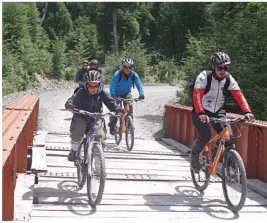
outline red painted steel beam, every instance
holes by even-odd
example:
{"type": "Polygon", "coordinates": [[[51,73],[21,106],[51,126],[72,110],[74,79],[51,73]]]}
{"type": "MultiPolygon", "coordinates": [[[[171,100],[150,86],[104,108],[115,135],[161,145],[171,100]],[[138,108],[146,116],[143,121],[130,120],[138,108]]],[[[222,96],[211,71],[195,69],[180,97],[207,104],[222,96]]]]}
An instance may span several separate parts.
{"type": "Polygon", "coordinates": [[[261,143],[259,149],[259,179],[267,183],[267,128],[262,128],[262,132],[260,142],[261,143]]]}
{"type": "Polygon", "coordinates": [[[17,101],[14,102],[9,104],[6,108],[8,110],[30,110],[32,111],[36,105],[37,101],[39,105],[39,97],[35,95],[25,95],[17,101]]]}
{"type": "MultiPolygon", "coordinates": [[[[237,149],[241,156],[244,162],[247,172],[248,178],[259,178],[265,182],[267,182],[267,122],[259,120],[254,121],[256,122],[250,123],[243,123],[237,124],[239,131],[232,125],[234,136],[240,135],[240,131],[242,136],[234,139],[237,149]]],[[[175,105],[165,105],[167,110],[168,136],[182,143],[187,144],[192,144],[197,137],[197,132],[192,122],[191,115],[192,107],[184,106],[177,104],[175,105]]],[[[241,117],[242,115],[231,113],[227,113],[227,118],[232,118],[241,117]]],[[[211,129],[213,137],[215,135],[215,131],[211,129]]]]}
{"type": "Polygon", "coordinates": [[[16,176],[17,172],[25,172],[27,165],[27,147],[32,144],[34,131],[37,127],[37,123],[39,106],[39,97],[31,95],[26,95],[19,100],[7,106],[7,107],[2,113],[2,182],[2,220],[6,221],[9,220],[14,220],[14,192],[16,184],[16,176]]]}

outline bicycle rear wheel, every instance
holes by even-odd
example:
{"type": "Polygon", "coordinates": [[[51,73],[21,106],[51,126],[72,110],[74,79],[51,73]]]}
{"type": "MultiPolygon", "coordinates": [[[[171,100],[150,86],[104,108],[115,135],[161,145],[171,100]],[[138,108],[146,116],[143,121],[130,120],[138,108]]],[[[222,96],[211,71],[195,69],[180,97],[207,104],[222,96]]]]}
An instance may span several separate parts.
{"type": "Polygon", "coordinates": [[[132,118],[133,117],[129,116],[127,118],[126,124],[126,128],[125,135],[126,143],[128,151],[131,151],[133,149],[134,143],[134,128],[132,118]]]}
{"type": "Polygon", "coordinates": [[[88,150],[88,146],[87,143],[84,142],[84,139],[80,144],[78,148],[77,155],[77,159],[75,165],[77,166],[77,170],[78,184],[81,189],[84,185],[86,180],[87,173],[88,167],[87,169],[87,164],[85,164],[85,158],[88,150]]]}
{"type": "Polygon", "coordinates": [[[223,191],[226,202],[231,210],[237,213],[240,209],[241,210],[244,205],[246,199],[247,185],[247,181],[245,167],[241,157],[237,151],[232,148],[228,149],[227,147],[225,156],[222,167],[222,183],[223,191]]]}
{"type": "MultiPolygon", "coordinates": [[[[210,174],[209,169],[206,164],[207,164],[209,159],[208,154],[208,152],[204,152],[204,153],[201,158],[200,156],[199,159],[201,159],[202,157],[202,161],[199,163],[202,163],[202,166],[198,173],[192,167],[192,162],[190,162],[190,167],[192,180],[195,187],[198,191],[202,192],[208,187],[210,179],[210,174]],[[207,160],[203,162],[203,158],[204,159],[206,159],[207,160]]],[[[191,159],[191,154],[190,157],[191,159]]]]}
{"type": "Polygon", "coordinates": [[[89,200],[89,204],[94,207],[98,205],[101,201],[103,195],[105,184],[106,173],[105,168],[105,162],[104,153],[102,148],[100,144],[94,144],[90,158],[90,161],[88,166],[87,183],[87,192],[89,200]]]}

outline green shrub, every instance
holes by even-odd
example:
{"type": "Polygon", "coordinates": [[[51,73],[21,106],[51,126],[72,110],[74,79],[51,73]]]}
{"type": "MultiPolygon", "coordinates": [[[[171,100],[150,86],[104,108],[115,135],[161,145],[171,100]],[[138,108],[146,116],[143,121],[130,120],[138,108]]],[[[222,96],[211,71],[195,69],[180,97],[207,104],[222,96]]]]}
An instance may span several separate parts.
{"type": "Polygon", "coordinates": [[[77,70],[73,67],[66,67],[63,72],[64,72],[65,78],[66,80],[75,81],[76,75],[75,75],[77,70]]]}

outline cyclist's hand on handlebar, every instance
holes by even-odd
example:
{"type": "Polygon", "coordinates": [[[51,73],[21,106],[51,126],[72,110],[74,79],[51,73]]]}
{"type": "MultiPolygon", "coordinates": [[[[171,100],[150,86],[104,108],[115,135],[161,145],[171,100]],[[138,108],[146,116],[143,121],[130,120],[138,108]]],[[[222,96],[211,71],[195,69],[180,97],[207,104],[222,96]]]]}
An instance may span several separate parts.
{"type": "Polygon", "coordinates": [[[75,106],[72,104],[68,104],[66,107],[67,110],[72,112],[73,110],[74,108],[75,110],[75,106]]]}
{"type": "Polygon", "coordinates": [[[145,99],[144,95],[140,95],[138,99],[140,100],[144,100],[145,99]]]}
{"type": "Polygon", "coordinates": [[[119,98],[113,94],[112,93],[111,97],[116,100],[117,99],[119,98]]]}
{"type": "Polygon", "coordinates": [[[124,109],[120,109],[115,113],[121,115],[122,114],[126,114],[126,111],[124,109]]]}
{"type": "Polygon", "coordinates": [[[252,113],[248,113],[246,114],[245,115],[246,119],[250,122],[254,122],[255,120],[255,118],[253,114],[252,113]]]}
{"type": "Polygon", "coordinates": [[[209,123],[209,117],[206,115],[200,115],[199,118],[200,121],[204,123],[209,123]]]}

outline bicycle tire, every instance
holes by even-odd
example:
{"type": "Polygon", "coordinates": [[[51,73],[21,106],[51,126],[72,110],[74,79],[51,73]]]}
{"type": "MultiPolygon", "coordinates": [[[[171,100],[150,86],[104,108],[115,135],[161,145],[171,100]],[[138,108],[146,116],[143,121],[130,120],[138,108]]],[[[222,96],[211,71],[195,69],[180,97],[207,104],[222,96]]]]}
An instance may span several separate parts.
{"type": "Polygon", "coordinates": [[[229,146],[226,150],[225,157],[223,161],[222,170],[222,183],[223,191],[226,202],[228,206],[232,211],[237,212],[243,208],[246,199],[247,189],[247,183],[246,172],[244,164],[241,157],[237,151],[233,148],[229,148],[229,146]],[[229,157],[233,157],[235,161],[236,162],[237,162],[239,169],[241,184],[241,197],[239,203],[236,205],[235,205],[230,201],[227,188],[227,162],[229,158],[229,157]]]}
{"type": "Polygon", "coordinates": [[[92,168],[93,160],[93,159],[95,156],[99,157],[99,163],[100,171],[99,169],[100,177],[100,183],[96,199],[93,198],[92,193],[91,176],[88,171],[87,178],[87,192],[89,200],[89,204],[94,207],[98,205],[101,202],[104,191],[106,174],[105,165],[105,159],[103,150],[100,144],[94,144],[93,148],[92,149],[92,153],[90,157],[90,163],[89,163],[88,167],[92,168]]]}
{"type": "Polygon", "coordinates": [[[86,181],[87,171],[88,170],[87,166],[82,167],[84,166],[82,165],[86,165],[84,161],[80,156],[82,148],[84,149],[84,158],[86,153],[85,149],[86,150],[88,150],[88,144],[87,146],[84,140],[79,144],[79,145],[77,153],[77,162],[76,160],[77,170],[78,184],[80,188],[84,188],[83,187],[86,181]]]}
{"type": "Polygon", "coordinates": [[[115,137],[115,141],[116,145],[119,145],[121,142],[122,138],[122,134],[119,127],[117,126],[115,126],[114,137],[115,137]]]}
{"type": "MultiPolygon", "coordinates": [[[[207,169],[204,171],[202,167],[199,173],[198,173],[193,169],[191,165],[192,165],[192,163],[190,160],[190,170],[193,183],[195,187],[198,191],[202,192],[208,187],[210,179],[210,173],[208,169],[207,169]],[[200,185],[197,180],[195,174],[198,174],[198,176],[200,172],[203,172],[205,175],[205,180],[203,185],[200,185]]],[[[206,159],[208,160],[208,154],[209,153],[205,152],[206,159]]],[[[206,166],[205,168],[207,168],[206,166]]],[[[191,157],[190,158],[191,160],[191,157]]]]}
{"type": "Polygon", "coordinates": [[[131,116],[128,116],[126,122],[126,126],[125,137],[127,148],[128,151],[132,151],[134,144],[134,128],[132,118],[131,116]],[[131,143],[129,143],[129,137],[128,139],[129,134],[129,130],[131,133],[131,143]]]}

